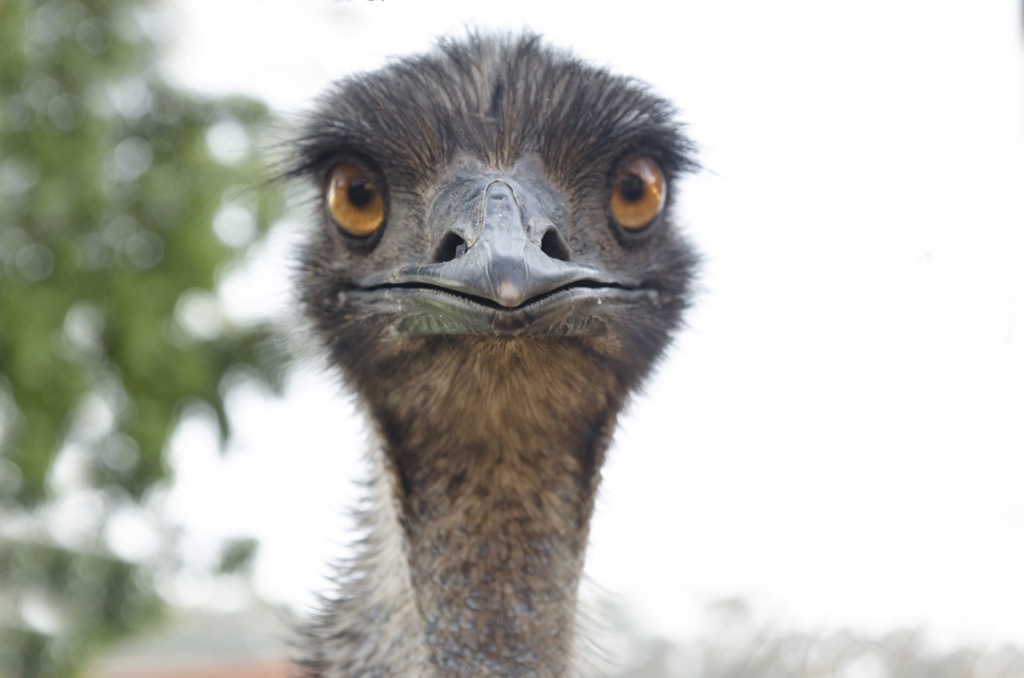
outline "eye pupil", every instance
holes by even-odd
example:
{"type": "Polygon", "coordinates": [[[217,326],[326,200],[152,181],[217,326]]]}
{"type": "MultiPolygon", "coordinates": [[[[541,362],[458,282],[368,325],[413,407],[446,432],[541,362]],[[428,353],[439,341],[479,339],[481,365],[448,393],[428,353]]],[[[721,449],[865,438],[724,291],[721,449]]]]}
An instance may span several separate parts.
{"type": "Polygon", "coordinates": [[[620,181],[619,188],[624,199],[630,202],[635,202],[641,200],[644,196],[645,188],[643,180],[635,174],[626,174],[620,181]]]}
{"type": "Polygon", "coordinates": [[[367,180],[354,180],[348,189],[348,196],[349,200],[354,206],[362,208],[367,206],[373,198],[374,194],[374,188],[371,182],[367,180]]]}

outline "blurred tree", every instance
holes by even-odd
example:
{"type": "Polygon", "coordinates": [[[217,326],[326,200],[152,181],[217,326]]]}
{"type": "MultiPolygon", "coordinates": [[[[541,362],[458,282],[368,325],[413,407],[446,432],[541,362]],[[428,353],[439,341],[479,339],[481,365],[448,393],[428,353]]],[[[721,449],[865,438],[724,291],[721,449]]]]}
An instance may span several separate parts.
{"type": "MultiPolygon", "coordinates": [[[[252,132],[269,117],[263,105],[244,99],[205,100],[167,87],[156,68],[154,43],[166,33],[165,18],[145,4],[123,0],[92,2],[6,0],[0,3],[0,678],[72,675],[91,647],[140,626],[160,609],[144,556],[127,563],[110,549],[107,537],[112,516],[138,506],[148,491],[167,475],[163,452],[183,411],[195,404],[215,412],[223,439],[230,432],[224,406],[225,378],[241,373],[270,384],[274,375],[262,353],[268,329],[232,324],[214,292],[220,273],[265,230],[280,208],[280,196],[259,186],[264,171],[252,149],[252,132]],[[79,530],[54,530],[53,515],[70,506],[79,530]]],[[[247,557],[244,549],[227,557],[236,566],[247,557]]]]}

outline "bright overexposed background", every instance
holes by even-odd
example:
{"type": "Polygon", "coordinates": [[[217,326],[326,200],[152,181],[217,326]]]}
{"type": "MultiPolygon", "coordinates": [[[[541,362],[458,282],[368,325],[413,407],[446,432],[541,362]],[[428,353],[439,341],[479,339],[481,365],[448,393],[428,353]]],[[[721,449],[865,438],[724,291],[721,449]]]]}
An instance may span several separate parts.
{"type": "MultiPolygon", "coordinates": [[[[680,224],[706,257],[699,296],[686,328],[655,378],[623,418],[606,473],[587,566],[592,579],[652,633],[676,636],[697,632],[705,602],[743,596],[763,622],[814,632],[844,626],[873,633],[897,627],[924,628],[938,643],[1024,641],[1024,162],[1020,6],[1015,0],[713,1],[589,4],[538,2],[172,0],[162,18],[176,27],[164,63],[175,84],[209,93],[240,92],[265,98],[281,115],[281,128],[267,131],[272,144],[332,79],[386,64],[388,57],[428,49],[439,36],[464,34],[467,28],[531,28],[590,61],[644,79],[678,106],[706,169],[682,185],[680,224]]],[[[323,587],[327,560],[344,554],[349,523],[344,510],[357,499],[367,429],[335,381],[309,365],[292,378],[283,400],[253,389],[237,389],[229,402],[237,433],[228,456],[219,455],[214,430],[198,419],[185,424],[171,448],[177,483],[167,502],[168,516],[186,526],[190,558],[213,559],[220,536],[250,534],[262,543],[255,571],[259,594],[302,610],[323,587]]],[[[302,232],[299,210],[222,290],[239,317],[285,316],[290,308],[289,249],[302,232]]],[[[213,592],[186,578],[176,585],[179,598],[208,601],[213,592]]]]}

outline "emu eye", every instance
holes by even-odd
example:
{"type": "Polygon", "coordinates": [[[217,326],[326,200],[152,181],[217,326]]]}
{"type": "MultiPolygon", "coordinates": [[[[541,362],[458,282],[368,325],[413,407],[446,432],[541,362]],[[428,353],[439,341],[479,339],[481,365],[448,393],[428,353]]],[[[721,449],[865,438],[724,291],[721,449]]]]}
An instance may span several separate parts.
{"type": "Polygon", "coordinates": [[[626,230],[639,230],[649,225],[660,213],[664,207],[666,195],[664,174],[657,163],[650,158],[642,157],[628,161],[621,166],[612,186],[610,205],[611,213],[617,224],[626,230]]]}
{"type": "Polygon", "coordinates": [[[329,178],[327,190],[327,204],[334,222],[343,232],[356,237],[367,237],[376,232],[383,224],[385,211],[383,192],[376,175],[358,164],[350,163],[343,163],[334,168],[329,178]]]}

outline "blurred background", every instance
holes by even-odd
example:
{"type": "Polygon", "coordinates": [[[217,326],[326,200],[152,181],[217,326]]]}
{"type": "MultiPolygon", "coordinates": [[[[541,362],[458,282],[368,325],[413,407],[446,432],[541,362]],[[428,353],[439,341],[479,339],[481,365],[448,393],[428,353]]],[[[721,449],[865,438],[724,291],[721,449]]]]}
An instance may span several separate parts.
{"type": "Polygon", "coordinates": [[[699,299],[669,358],[623,419],[606,473],[588,561],[586,600],[606,622],[598,634],[613,676],[839,676],[853,678],[1024,676],[1024,56],[1018,0],[685,2],[578,7],[521,0],[515,3],[296,0],[8,1],[0,2],[0,678],[282,676],[291,626],[313,608],[334,560],[346,553],[367,435],[351,403],[314,360],[298,360],[289,280],[292,249],[303,232],[303,190],[271,181],[299,115],[329,82],[474,28],[535,31],[597,64],[640,77],[678,105],[706,169],[683,184],[680,222],[706,256],[699,299]]]}

